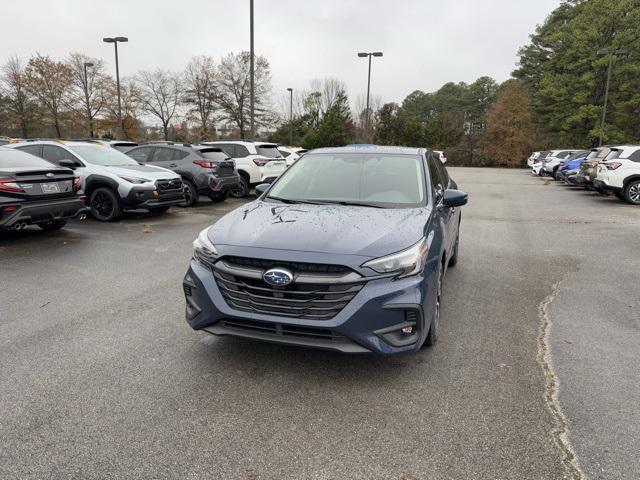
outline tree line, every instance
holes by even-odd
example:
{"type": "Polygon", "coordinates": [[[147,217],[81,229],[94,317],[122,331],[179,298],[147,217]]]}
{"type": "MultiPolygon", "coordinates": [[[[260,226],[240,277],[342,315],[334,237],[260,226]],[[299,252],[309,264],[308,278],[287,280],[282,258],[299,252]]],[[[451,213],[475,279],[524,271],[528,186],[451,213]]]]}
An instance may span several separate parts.
{"type": "MultiPolygon", "coordinates": [[[[249,123],[249,52],[228,54],[218,61],[208,56],[192,57],[183,72],[173,72],[163,69],[143,70],[133,76],[121,78],[121,99],[125,138],[136,139],[160,138],[178,140],[201,140],[215,138],[217,125],[226,124],[236,135],[244,137],[249,123]],[[158,129],[147,127],[148,124],[160,125],[158,129]]],[[[103,61],[74,51],[61,61],[38,53],[26,60],[13,56],[1,67],[0,86],[0,135],[25,138],[40,137],[75,138],[100,136],[113,139],[118,129],[118,112],[116,82],[107,72],[103,61]]],[[[255,58],[255,121],[258,126],[271,125],[275,120],[269,105],[271,85],[270,67],[266,58],[260,56],[255,58]]]]}
{"type": "MultiPolygon", "coordinates": [[[[640,5],[637,0],[564,0],[531,35],[530,43],[519,50],[519,63],[511,78],[500,84],[486,75],[471,83],[449,81],[435,92],[413,91],[401,103],[384,103],[375,94],[371,100],[369,131],[365,131],[366,103],[362,94],[352,103],[343,80],[331,77],[312,80],[307,88],[295,90],[293,98],[283,95],[278,106],[273,104],[269,61],[263,56],[256,57],[255,122],[271,141],[310,148],[372,142],[391,145],[426,146],[445,151],[453,165],[492,166],[520,166],[531,151],[562,147],[587,148],[600,143],[640,143],[640,5]],[[609,65],[611,72],[607,114],[603,125],[603,108],[609,65]]],[[[156,138],[191,141],[227,136],[239,139],[249,135],[249,52],[226,55],[218,61],[206,55],[192,58],[182,73],[160,70],[142,71],[121,81],[126,138],[141,140],[156,138]]],[[[42,136],[73,137],[92,135],[114,135],[117,128],[117,102],[114,79],[105,72],[104,62],[74,52],[60,62],[37,53],[26,62],[14,56],[2,68],[0,96],[0,134],[25,137],[42,136]],[[85,71],[85,63],[94,64],[85,71]]]]}
{"type": "MultiPolygon", "coordinates": [[[[317,139],[326,146],[355,141],[373,141],[380,144],[416,146],[423,145],[446,151],[451,162],[460,165],[521,166],[531,151],[565,147],[586,148],[597,146],[601,140],[606,144],[640,143],[640,5],[637,0],[564,0],[532,34],[530,43],[520,49],[518,65],[511,78],[501,84],[488,77],[482,77],[472,83],[447,83],[435,92],[414,91],[400,103],[387,103],[372,111],[372,130],[364,133],[344,108],[320,109],[315,107],[325,95],[320,88],[307,93],[293,120],[294,143],[309,147],[315,146],[317,139]],[[610,61],[611,65],[610,90],[606,117],[603,125],[604,100],[610,61]]],[[[288,142],[288,122],[271,137],[277,141],[288,142]]]]}

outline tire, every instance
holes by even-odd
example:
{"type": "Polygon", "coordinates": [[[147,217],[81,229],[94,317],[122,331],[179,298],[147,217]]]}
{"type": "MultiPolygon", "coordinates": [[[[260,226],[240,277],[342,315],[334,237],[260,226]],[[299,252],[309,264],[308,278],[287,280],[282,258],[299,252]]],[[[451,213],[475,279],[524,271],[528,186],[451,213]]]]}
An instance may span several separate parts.
{"type": "Polygon", "coordinates": [[[196,188],[193,183],[189,180],[183,178],[184,191],[185,197],[185,201],[179,205],[182,207],[189,207],[193,206],[198,203],[199,195],[196,188]]]}
{"type": "Polygon", "coordinates": [[[122,212],[118,197],[114,191],[106,187],[100,187],[92,192],[89,203],[91,215],[97,220],[108,222],[116,220],[121,216],[122,212]]]}
{"type": "Polygon", "coordinates": [[[210,193],[209,196],[212,202],[222,202],[226,200],[228,198],[229,194],[226,192],[219,192],[217,193],[210,193]]]}
{"type": "Polygon", "coordinates": [[[67,220],[54,220],[54,221],[43,223],[38,224],[38,227],[46,231],[53,231],[61,229],[67,224],[67,220]]]}
{"type": "Polygon", "coordinates": [[[427,337],[425,341],[425,345],[429,347],[433,347],[437,342],[439,335],[440,316],[442,291],[442,283],[444,271],[441,263],[440,265],[438,275],[437,295],[436,300],[434,315],[432,319],[429,331],[427,337]]]}
{"type": "Polygon", "coordinates": [[[162,214],[168,211],[170,207],[171,206],[163,206],[161,207],[153,207],[148,209],[149,212],[153,214],[162,214]]]}
{"type": "Polygon", "coordinates": [[[557,168],[554,172],[553,176],[556,181],[560,181],[562,180],[561,173],[559,168],[557,168]]]}
{"type": "Polygon", "coordinates": [[[640,205],[640,179],[636,179],[627,183],[624,190],[624,199],[629,203],[633,205],[640,205]]]}
{"type": "Polygon", "coordinates": [[[235,187],[229,191],[229,195],[234,198],[241,198],[245,197],[249,194],[250,190],[250,186],[248,180],[242,175],[240,175],[240,183],[235,187]]]}
{"type": "Polygon", "coordinates": [[[449,260],[448,266],[450,267],[454,267],[458,262],[459,239],[460,235],[459,228],[458,231],[454,248],[454,252],[452,256],[449,260]]]}

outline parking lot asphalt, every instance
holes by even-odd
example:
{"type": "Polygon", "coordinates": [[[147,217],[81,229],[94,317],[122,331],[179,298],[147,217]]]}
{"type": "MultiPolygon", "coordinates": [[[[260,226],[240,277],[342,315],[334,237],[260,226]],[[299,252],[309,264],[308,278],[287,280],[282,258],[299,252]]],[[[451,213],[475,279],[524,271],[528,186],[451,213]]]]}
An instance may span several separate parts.
{"type": "Polygon", "coordinates": [[[403,357],[350,356],[216,337],[191,330],[184,321],[181,282],[197,232],[243,201],[208,202],[189,210],[173,209],[164,216],[130,214],[120,223],[73,222],[62,232],[23,231],[0,234],[0,478],[5,479],[209,479],[500,479],[637,478],[640,471],[640,414],[637,407],[640,326],[638,289],[640,210],[618,201],[532,177],[522,170],[449,169],[461,188],[470,192],[470,203],[463,211],[460,261],[445,278],[441,338],[436,347],[403,357]]]}

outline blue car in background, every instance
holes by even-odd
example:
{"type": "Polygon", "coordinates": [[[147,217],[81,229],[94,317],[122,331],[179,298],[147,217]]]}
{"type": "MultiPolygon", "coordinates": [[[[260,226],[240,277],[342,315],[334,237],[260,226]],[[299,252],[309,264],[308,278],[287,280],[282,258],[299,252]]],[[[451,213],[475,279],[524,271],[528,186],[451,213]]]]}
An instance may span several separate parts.
{"type": "Polygon", "coordinates": [[[577,185],[576,177],[579,171],[583,161],[584,161],[590,152],[588,151],[581,151],[573,154],[561,163],[559,168],[557,170],[555,176],[556,180],[565,182],[572,185],[577,185]]]}
{"type": "Polygon", "coordinates": [[[326,349],[349,353],[373,352],[384,355],[418,351],[423,344],[433,345],[438,339],[443,278],[449,266],[454,266],[458,258],[460,207],[467,203],[467,194],[460,191],[435,153],[427,149],[369,146],[358,146],[321,149],[309,152],[294,164],[271,185],[258,185],[259,198],[231,212],[201,232],[194,242],[194,253],[183,282],[186,305],[186,320],[192,328],[217,335],[230,335],[284,344],[326,349]]]}

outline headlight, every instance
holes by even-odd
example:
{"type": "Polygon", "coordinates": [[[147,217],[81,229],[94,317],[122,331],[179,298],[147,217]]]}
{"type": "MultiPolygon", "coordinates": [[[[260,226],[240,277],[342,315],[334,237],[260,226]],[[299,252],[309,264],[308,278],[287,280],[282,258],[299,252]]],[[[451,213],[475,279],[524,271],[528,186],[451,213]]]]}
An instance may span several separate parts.
{"type": "Polygon", "coordinates": [[[208,238],[207,233],[211,227],[208,227],[200,232],[193,244],[194,251],[193,256],[194,259],[206,267],[211,268],[216,261],[218,253],[215,247],[208,238]]]}
{"type": "Polygon", "coordinates": [[[381,274],[392,273],[397,272],[399,277],[405,277],[418,274],[423,270],[426,261],[428,250],[427,238],[423,238],[419,242],[407,249],[400,252],[368,261],[363,264],[362,267],[368,267],[381,274]]]}
{"type": "Polygon", "coordinates": [[[148,182],[150,180],[135,177],[123,176],[119,175],[120,178],[128,182],[136,184],[140,184],[148,182]]]}

